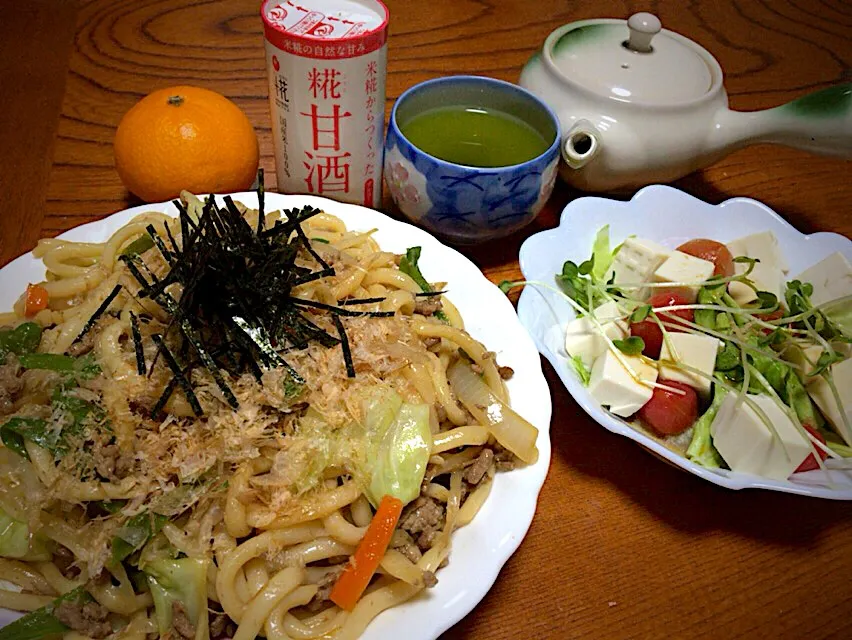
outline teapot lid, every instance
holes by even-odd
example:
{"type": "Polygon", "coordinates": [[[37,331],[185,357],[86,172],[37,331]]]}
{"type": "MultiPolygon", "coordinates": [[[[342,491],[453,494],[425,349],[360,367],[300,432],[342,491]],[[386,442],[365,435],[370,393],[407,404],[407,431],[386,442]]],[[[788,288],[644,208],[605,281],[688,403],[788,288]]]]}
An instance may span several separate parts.
{"type": "Polygon", "coordinates": [[[714,88],[714,76],[710,61],[718,69],[715,59],[699,45],[675,33],[661,29],[660,19],[649,13],[636,13],[627,20],[596,20],[584,21],[576,26],[567,24],[567,30],[554,33],[555,39],[549,49],[553,64],[564,76],[597,94],[624,102],[637,102],[660,105],[677,104],[701,98],[714,88]]]}

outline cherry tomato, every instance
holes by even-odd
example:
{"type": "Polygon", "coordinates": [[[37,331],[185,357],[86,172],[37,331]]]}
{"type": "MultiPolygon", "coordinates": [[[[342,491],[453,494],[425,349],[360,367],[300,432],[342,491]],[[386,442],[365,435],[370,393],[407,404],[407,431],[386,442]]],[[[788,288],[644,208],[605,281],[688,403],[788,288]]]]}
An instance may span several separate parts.
{"type": "Polygon", "coordinates": [[[733,257],[729,249],[722,243],[713,240],[703,239],[694,239],[687,242],[678,247],[677,250],[682,252],[711,262],[715,265],[714,274],[725,277],[731,276],[735,274],[733,257]]]}
{"type": "MultiPolygon", "coordinates": [[[[802,472],[820,468],[812,452],[797,468],[794,472],[802,472]]],[[[825,444],[825,439],[816,429],[803,423],[804,428],[812,435],[823,444],[825,444]]],[[[816,450],[822,460],[826,460],[827,454],[823,451],[815,446],[816,450]]]]}
{"type": "MultiPolygon", "coordinates": [[[[658,359],[662,348],[663,336],[659,326],[653,318],[647,318],[639,322],[632,323],[630,327],[631,336],[637,336],[642,338],[645,344],[643,354],[651,358],[658,359]]],[[[674,288],[653,294],[646,302],[655,308],[689,304],[690,300],[682,290],[674,288]]],[[[666,312],[667,314],[680,317],[690,322],[694,321],[694,311],[690,309],[666,312]]],[[[670,331],[677,331],[676,328],[666,327],[670,331]]],[[[660,319],[664,322],[671,319],[660,319]]]]}
{"type": "MultiPolygon", "coordinates": [[[[782,318],[784,316],[784,312],[782,309],[778,309],[772,312],[764,314],[755,314],[755,317],[764,321],[769,322],[782,318]]],[[[766,327],[761,328],[761,330],[764,335],[772,334],[772,330],[766,327]]]]}
{"type": "Polygon", "coordinates": [[[659,388],[654,388],[652,398],[639,410],[639,415],[645,424],[662,435],[675,435],[681,433],[690,427],[698,419],[698,396],[693,388],[682,382],[667,380],[658,380],[659,383],[683,392],[682,394],[659,388]]]}

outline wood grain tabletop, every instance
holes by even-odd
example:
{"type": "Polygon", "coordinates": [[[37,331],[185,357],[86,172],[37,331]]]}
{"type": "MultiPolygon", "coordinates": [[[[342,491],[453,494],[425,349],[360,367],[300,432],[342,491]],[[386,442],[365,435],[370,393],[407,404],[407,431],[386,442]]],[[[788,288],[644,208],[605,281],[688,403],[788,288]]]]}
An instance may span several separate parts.
{"type": "MultiPolygon", "coordinates": [[[[549,365],[543,362],[553,400],[551,468],[529,534],[478,607],[444,635],[451,639],[578,638],[852,638],[852,508],[849,504],[766,492],[725,490],[661,463],[630,442],[609,433],[590,420],[572,400],[549,365]]],[[[263,166],[274,185],[274,166],[259,1],[251,0],[0,0],[0,265],[31,249],[38,240],[137,203],[122,186],[114,166],[112,142],[120,117],[147,92],[175,84],[196,84],[225,94],[243,108],[258,132],[263,166]]],[[[479,74],[516,82],[522,66],[553,29],[570,21],[598,17],[628,17],[633,11],[652,10],[665,26],[695,40],[714,54],[724,68],[732,107],[746,111],[778,105],[814,90],[852,79],[852,5],[846,0],[654,0],[644,3],[622,0],[429,0],[386,0],[391,14],[387,72],[387,111],[404,89],[421,80],[452,74],[479,74]]],[[[779,147],[757,146],[741,150],[705,170],[678,181],[674,186],[714,204],[737,195],[761,200],[804,233],[829,229],[852,237],[852,163],[779,147]]],[[[565,203],[580,195],[560,183],[546,209],[531,226],[509,238],[465,251],[493,282],[520,277],[517,258],[520,244],[528,235],[554,226],[565,203]]]]}

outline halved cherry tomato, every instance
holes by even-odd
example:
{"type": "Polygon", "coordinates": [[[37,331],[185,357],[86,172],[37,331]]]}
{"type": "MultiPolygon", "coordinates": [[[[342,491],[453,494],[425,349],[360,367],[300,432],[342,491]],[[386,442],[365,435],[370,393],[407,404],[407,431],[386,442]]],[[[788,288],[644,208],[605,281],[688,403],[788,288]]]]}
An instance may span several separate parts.
{"type": "Polygon", "coordinates": [[[658,380],[659,383],[683,391],[682,395],[666,389],[654,388],[652,398],[639,410],[639,416],[643,422],[655,431],[663,435],[675,435],[681,433],[690,427],[698,419],[698,396],[694,389],[685,383],[669,380],[658,380]]]}
{"type": "Polygon", "coordinates": [[[680,245],[677,250],[692,256],[712,262],[715,266],[714,275],[725,277],[733,276],[735,272],[734,267],[733,257],[729,249],[722,243],[713,240],[703,239],[694,239],[680,245]]]}
{"type": "MultiPolygon", "coordinates": [[[[755,314],[754,318],[755,317],[761,320],[768,322],[782,318],[784,315],[784,311],[781,309],[777,309],[774,311],[769,313],[763,314],[755,314]]],[[[764,326],[761,330],[763,334],[767,335],[772,333],[772,329],[765,327],[764,326]]]]}
{"type": "MultiPolygon", "coordinates": [[[[637,336],[642,338],[645,344],[643,354],[650,358],[659,359],[663,338],[662,332],[653,318],[647,318],[639,322],[632,323],[630,327],[631,336],[637,336]]],[[[674,288],[653,294],[646,302],[655,308],[689,304],[690,300],[682,290],[674,288]]],[[[694,311],[689,309],[666,312],[666,314],[680,317],[690,322],[694,321],[694,311]]],[[[661,318],[662,321],[673,321],[669,318],[661,318]]],[[[671,331],[677,331],[676,328],[666,327],[671,331]]]]}
{"type": "MultiPolygon", "coordinates": [[[[794,472],[802,472],[820,468],[812,452],[797,468],[794,472]]],[[[803,426],[812,435],[823,444],[825,444],[825,438],[816,429],[804,423],[803,426]]],[[[816,450],[822,460],[827,459],[827,454],[822,450],[815,446],[816,450]]]]}
{"type": "Polygon", "coordinates": [[[40,311],[47,307],[49,294],[45,288],[39,285],[28,284],[25,295],[25,315],[29,317],[33,316],[40,311]]]}

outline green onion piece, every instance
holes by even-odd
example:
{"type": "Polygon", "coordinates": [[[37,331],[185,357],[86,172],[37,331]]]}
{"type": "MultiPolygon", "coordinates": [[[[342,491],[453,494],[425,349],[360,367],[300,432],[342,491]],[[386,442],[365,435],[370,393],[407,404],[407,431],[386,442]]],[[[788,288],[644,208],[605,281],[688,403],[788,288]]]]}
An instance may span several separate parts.
{"type": "Polygon", "coordinates": [[[46,606],[31,612],[0,629],[0,640],[38,640],[60,636],[70,629],[53,614],[55,609],[65,602],[81,605],[93,600],[86,590],[80,586],[54,600],[46,606]]]}
{"type": "Polygon", "coordinates": [[[13,353],[17,355],[21,355],[34,352],[39,346],[41,337],[42,329],[40,325],[33,322],[25,322],[13,329],[0,331],[0,361],[2,361],[8,353],[13,353]]]}
{"type": "Polygon", "coordinates": [[[154,242],[149,234],[145,233],[127,245],[120,255],[130,257],[142,254],[154,246],[154,242]]]}

